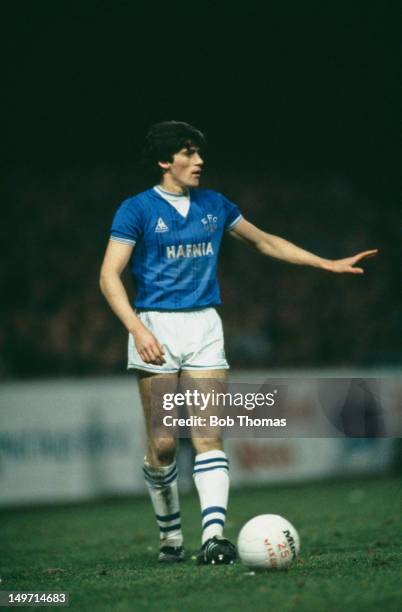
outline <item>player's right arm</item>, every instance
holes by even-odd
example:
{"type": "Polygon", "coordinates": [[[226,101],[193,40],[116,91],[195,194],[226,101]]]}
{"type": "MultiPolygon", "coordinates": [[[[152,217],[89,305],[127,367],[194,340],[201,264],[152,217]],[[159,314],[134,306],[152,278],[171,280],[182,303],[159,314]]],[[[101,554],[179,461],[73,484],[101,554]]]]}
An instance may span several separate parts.
{"type": "Polygon", "coordinates": [[[165,362],[164,355],[164,350],[162,346],[155,337],[144,325],[136,314],[130,304],[126,290],[121,279],[121,276],[130,259],[134,246],[130,244],[124,244],[118,241],[110,240],[107,247],[101,269],[99,283],[101,291],[114,312],[126,328],[128,332],[132,334],[138,352],[142,360],[146,363],[150,363],[160,365],[165,362]]]}

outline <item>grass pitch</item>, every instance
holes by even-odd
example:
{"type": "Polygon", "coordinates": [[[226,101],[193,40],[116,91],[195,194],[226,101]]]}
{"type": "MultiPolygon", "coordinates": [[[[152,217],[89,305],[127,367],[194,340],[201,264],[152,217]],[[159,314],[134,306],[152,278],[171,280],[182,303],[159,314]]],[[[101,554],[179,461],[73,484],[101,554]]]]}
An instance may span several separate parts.
{"type": "Polygon", "coordinates": [[[402,573],[401,526],[402,490],[400,478],[384,477],[379,479],[342,481],[232,491],[225,535],[234,541],[243,523],[255,515],[263,513],[282,514],[295,525],[301,537],[301,555],[288,571],[252,573],[238,562],[235,566],[200,567],[190,558],[199,547],[200,527],[199,505],[195,494],[182,497],[182,512],[186,548],[189,554],[184,564],[160,567],[156,562],[158,535],[148,498],[128,499],[70,506],[2,511],[0,573],[2,590],[70,591],[70,608],[86,611],[136,611],[199,612],[208,610],[277,611],[389,611],[402,609],[402,573]]]}

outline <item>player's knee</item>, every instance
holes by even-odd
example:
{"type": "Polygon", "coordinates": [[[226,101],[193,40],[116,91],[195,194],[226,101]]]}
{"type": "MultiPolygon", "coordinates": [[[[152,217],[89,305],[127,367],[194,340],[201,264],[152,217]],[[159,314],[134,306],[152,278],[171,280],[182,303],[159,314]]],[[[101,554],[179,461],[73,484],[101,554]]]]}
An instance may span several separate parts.
{"type": "Polygon", "coordinates": [[[168,465],[173,462],[176,454],[176,443],[175,439],[169,438],[159,438],[153,441],[153,452],[156,460],[159,464],[164,465],[168,465]]]}

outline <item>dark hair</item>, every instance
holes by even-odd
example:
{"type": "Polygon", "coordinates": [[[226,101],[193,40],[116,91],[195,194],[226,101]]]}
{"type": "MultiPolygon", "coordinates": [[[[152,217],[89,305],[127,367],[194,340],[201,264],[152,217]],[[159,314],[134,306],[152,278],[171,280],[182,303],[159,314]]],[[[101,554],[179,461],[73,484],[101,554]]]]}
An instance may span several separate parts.
{"type": "Polygon", "coordinates": [[[173,161],[173,155],[182,149],[186,147],[196,146],[202,150],[206,145],[206,139],[203,133],[188,123],[171,120],[158,123],[151,126],[146,136],[142,157],[143,164],[150,170],[161,172],[157,165],[158,161],[165,161],[169,162],[173,161]]]}

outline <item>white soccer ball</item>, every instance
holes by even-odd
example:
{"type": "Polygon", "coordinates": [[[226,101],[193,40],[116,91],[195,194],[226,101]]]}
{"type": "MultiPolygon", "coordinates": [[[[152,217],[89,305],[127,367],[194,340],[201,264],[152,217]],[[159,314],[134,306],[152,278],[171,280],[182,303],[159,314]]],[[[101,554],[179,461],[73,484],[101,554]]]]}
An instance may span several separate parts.
{"type": "Polygon", "coordinates": [[[243,564],[251,568],[280,569],[288,567],[294,560],[298,554],[300,549],[300,541],[298,533],[291,523],[279,515],[267,514],[254,517],[245,524],[240,531],[237,544],[239,557],[243,564]]]}

